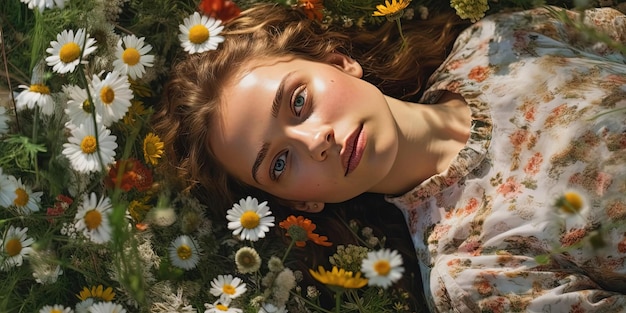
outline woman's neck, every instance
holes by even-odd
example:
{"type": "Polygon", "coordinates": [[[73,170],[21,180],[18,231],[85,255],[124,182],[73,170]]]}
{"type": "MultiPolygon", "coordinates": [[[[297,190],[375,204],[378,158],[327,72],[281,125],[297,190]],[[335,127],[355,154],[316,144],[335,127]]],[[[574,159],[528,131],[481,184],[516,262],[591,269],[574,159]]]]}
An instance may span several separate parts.
{"type": "Polygon", "coordinates": [[[463,98],[456,94],[446,93],[436,105],[423,105],[402,101],[392,98],[387,98],[398,128],[398,153],[393,166],[387,177],[372,191],[387,194],[401,194],[407,192],[426,179],[447,169],[450,163],[465,145],[469,136],[471,116],[469,108],[463,98]]]}

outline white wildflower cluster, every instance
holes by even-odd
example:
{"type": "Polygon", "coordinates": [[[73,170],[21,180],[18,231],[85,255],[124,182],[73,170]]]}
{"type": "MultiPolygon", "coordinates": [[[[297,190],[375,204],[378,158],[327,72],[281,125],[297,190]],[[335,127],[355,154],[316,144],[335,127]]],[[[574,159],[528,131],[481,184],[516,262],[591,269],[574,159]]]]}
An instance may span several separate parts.
{"type": "Polygon", "coordinates": [[[361,233],[364,239],[370,247],[375,247],[381,245],[383,242],[376,236],[375,235],[371,227],[364,227],[361,231],[361,233]]]}
{"type": "Polygon", "coordinates": [[[19,0],[23,3],[27,4],[29,9],[33,10],[38,8],[39,12],[43,12],[46,9],[52,9],[56,8],[63,9],[65,5],[65,3],[69,1],[70,0],[19,0]]]}
{"type": "Polygon", "coordinates": [[[198,312],[189,302],[186,296],[184,296],[184,290],[180,286],[175,294],[168,290],[160,295],[164,300],[163,302],[155,302],[150,309],[150,312],[155,313],[176,313],[174,312],[183,313],[194,313],[198,312]]]}
{"type": "Polygon", "coordinates": [[[333,255],[329,257],[329,262],[333,265],[343,269],[347,271],[357,272],[360,270],[361,262],[366,256],[369,250],[367,247],[356,245],[351,244],[347,245],[338,245],[336,251],[333,255]]]}
{"type": "Polygon", "coordinates": [[[61,234],[67,236],[72,239],[76,239],[78,235],[78,233],[74,223],[63,223],[62,228],[61,226],[60,232],[61,234]]]}
{"type": "Polygon", "coordinates": [[[261,282],[266,289],[263,295],[263,301],[260,306],[267,309],[274,308],[278,310],[285,307],[286,303],[288,300],[290,291],[296,287],[296,279],[292,270],[284,266],[281,260],[276,257],[271,257],[268,263],[269,272],[264,276],[261,282]]]}
{"type": "Polygon", "coordinates": [[[60,266],[53,252],[44,250],[43,251],[33,250],[29,258],[31,267],[33,272],[32,275],[36,282],[43,285],[49,285],[54,284],[57,280],[59,276],[63,274],[63,271],[60,266]]]}
{"type": "Polygon", "coordinates": [[[470,19],[473,23],[485,16],[485,14],[489,8],[488,0],[451,0],[450,4],[456,11],[458,16],[464,19],[470,19]]]}

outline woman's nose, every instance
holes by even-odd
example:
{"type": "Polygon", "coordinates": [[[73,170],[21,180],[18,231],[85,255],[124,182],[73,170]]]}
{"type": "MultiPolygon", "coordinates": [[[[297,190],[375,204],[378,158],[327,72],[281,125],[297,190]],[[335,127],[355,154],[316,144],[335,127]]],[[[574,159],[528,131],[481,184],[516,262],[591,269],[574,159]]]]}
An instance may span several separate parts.
{"type": "Polygon", "coordinates": [[[325,160],[328,154],[328,150],[334,145],[335,138],[334,137],[334,131],[332,127],[328,125],[321,125],[314,127],[300,125],[301,127],[292,128],[292,134],[295,140],[302,142],[314,160],[322,161],[325,160]]]}

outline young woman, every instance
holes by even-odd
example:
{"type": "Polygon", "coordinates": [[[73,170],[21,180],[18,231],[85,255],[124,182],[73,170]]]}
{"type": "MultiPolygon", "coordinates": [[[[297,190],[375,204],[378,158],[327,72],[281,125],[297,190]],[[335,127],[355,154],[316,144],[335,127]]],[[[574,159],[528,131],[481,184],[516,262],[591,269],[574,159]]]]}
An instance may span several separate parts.
{"type": "MultiPolygon", "coordinates": [[[[247,11],[225,25],[224,41],[217,50],[190,56],[175,66],[154,125],[166,143],[169,161],[191,188],[200,188],[213,198],[224,196],[224,208],[231,206],[230,194],[263,191],[295,209],[311,213],[320,212],[330,203],[342,202],[366,193],[380,194],[400,208],[406,219],[419,261],[426,298],[433,311],[477,312],[484,311],[619,311],[626,306],[626,122],[624,111],[606,112],[626,108],[626,57],[608,46],[584,36],[543,9],[490,16],[458,33],[465,25],[451,16],[404,26],[405,45],[391,26],[375,34],[349,34],[323,29],[296,10],[266,4],[247,11]]],[[[587,12],[587,23],[625,43],[626,18],[617,11],[606,9],[587,12]]]]}

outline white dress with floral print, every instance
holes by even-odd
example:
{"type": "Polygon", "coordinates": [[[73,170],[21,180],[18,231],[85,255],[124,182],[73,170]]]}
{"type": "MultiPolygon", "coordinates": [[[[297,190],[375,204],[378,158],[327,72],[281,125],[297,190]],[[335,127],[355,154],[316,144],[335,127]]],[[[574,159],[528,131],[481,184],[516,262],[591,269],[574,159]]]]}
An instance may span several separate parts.
{"type": "MultiPolygon", "coordinates": [[[[603,114],[626,106],[626,57],[606,45],[586,40],[584,36],[552,17],[543,9],[487,17],[464,31],[455,44],[452,54],[433,76],[422,101],[433,104],[444,89],[461,94],[471,107],[473,121],[469,141],[446,171],[430,178],[404,195],[386,198],[404,211],[420,262],[428,305],[435,312],[626,312],[626,110],[603,114]],[[569,191],[585,198],[578,213],[569,214],[555,204],[569,191]]],[[[616,40],[626,43],[626,17],[613,9],[600,9],[586,13],[587,24],[607,31],[616,40]]],[[[576,13],[568,12],[570,18],[576,18],[576,13]]]]}

